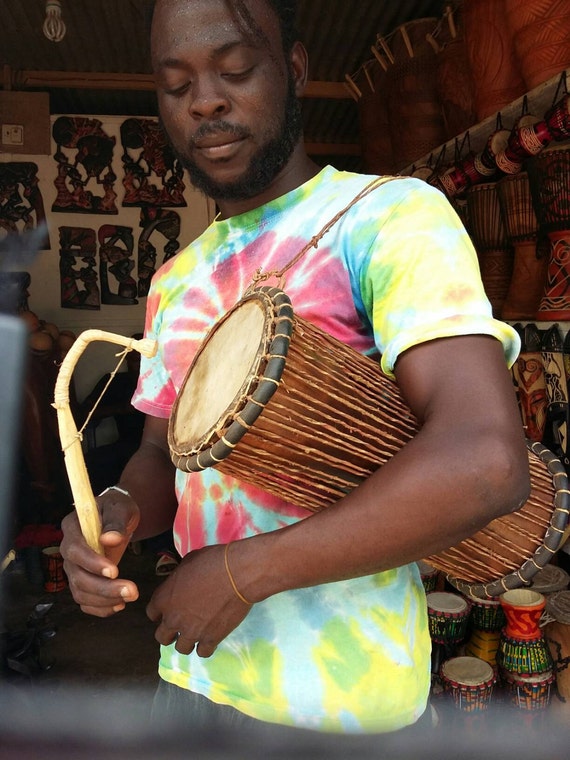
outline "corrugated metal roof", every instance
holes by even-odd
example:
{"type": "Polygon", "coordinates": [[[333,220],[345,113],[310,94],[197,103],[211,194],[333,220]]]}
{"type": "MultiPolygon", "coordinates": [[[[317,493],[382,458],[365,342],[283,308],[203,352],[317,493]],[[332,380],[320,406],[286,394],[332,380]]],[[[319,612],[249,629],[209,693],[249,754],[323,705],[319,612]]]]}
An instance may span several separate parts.
{"type": "MultiPolygon", "coordinates": [[[[65,38],[58,43],[48,41],[42,31],[45,14],[45,0],[2,0],[2,20],[0,26],[0,63],[4,69],[4,87],[18,88],[18,72],[23,71],[149,74],[148,22],[153,0],[62,0],[63,17],[67,28],[65,38]]],[[[446,4],[443,0],[299,0],[298,23],[301,37],[309,52],[311,80],[323,82],[342,82],[346,74],[353,74],[371,54],[370,49],[378,35],[387,36],[401,24],[417,18],[440,16],[446,4]]],[[[138,115],[156,115],[156,99],[150,90],[116,90],[49,87],[51,113],[138,115]]],[[[330,143],[357,144],[359,139],[357,106],[352,99],[305,98],[303,106],[307,143],[330,143]]],[[[339,158],[338,163],[353,168],[357,161],[353,158],[339,158]]]]}

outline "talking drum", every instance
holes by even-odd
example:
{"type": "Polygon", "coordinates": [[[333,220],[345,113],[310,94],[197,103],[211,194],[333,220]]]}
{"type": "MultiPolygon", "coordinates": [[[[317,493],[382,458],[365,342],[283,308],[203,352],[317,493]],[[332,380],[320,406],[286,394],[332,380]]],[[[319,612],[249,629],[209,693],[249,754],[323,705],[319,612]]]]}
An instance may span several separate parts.
{"type": "Polygon", "coordinates": [[[460,656],[449,659],[442,664],[440,674],[444,690],[452,699],[456,707],[466,712],[473,712],[486,710],[489,705],[496,680],[496,676],[492,667],[485,661],[476,657],[468,656],[460,656]]]}
{"type": "MultiPolygon", "coordinates": [[[[172,461],[182,471],[197,472],[212,467],[313,512],[337,502],[400,450],[417,433],[419,424],[403,400],[396,384],[382,372],[377,362],[358,353],[294,313],[288,296],[278,288],[262,287],[249,292],[213,326],[194,357],[175,402],[169,424],[168,439],[172,461]]],[[[527,444],[531,476],[531,496],[521,510],[491,522],[486,528],[447,551],[424,559],[453,578],[454,585],[493,597],[506,590],[527,584],[535,573],[552,559],[561,542],[568,521],[570,492],[565,469],[556,457],[538,443],[527,444]]]]}

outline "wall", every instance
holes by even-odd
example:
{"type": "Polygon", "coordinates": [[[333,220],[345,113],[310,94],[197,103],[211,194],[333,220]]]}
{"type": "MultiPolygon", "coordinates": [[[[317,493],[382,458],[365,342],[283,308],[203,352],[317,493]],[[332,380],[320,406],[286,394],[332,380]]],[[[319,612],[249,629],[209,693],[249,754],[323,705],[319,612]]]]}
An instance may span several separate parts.
{"type": "MultiPolygon", "coordinates": [[[[38,168],[37,172],[51,247],[40,252],[33,263],[24,267],[9,265],[12,271],[23,269],[31,274],[28,307],[45,321],[55,323],[59,329],[70,330],[77,334],[87,329],[96,328],[128,336],[143,329],[146,297],[137,296],[137,304],[120,305],[101,303],[99,309],[62,308],[60,273],[60,227],[84,227],[97,231],[104,225],[123,225],[133,229],[135,269],[130,273],[137,280],[137,242],[140,236],[141,207],[124,207],[122,203],[127,192],[123,185],[124,168],[122,159],[123,149],[120,130],[127,117],[111,116],[79,117],[98,120],[106,134],[116,139],[112,159],[112,168],[115,175],[114,190],[117,195],[115,202],[118,214],[74,213],[51,210],[58,191],[54,183],[58,175],[58,162],[54,157],[59,147],[51,136],[51,155],[26,155],[5,152],[0,154],[0,162],[34,162],[38,168]]],[[[184,199],[188,205],[174,209],[180,216],[179,248],[182,248],[202,232],[214,215],[213,203],[191,187],[184,173],[184,199]]],[[[111,370],[116,363],[115,357],[118,347],[108,343],[92,343],[87,349],[76,368],[74,380],[79,400],[83,397],[102,373],[111,370]]],[[[157,266],[162,262],[162,251],[158,249],[157,266]]],[[[59,119],[58,115],[51,115],[51,127],[59,119]]],[[[0,238],[6,235],[5,230],[0,229],[0,238]]],[[[93,192],[101,193],[100,184],[93,192]]]]}

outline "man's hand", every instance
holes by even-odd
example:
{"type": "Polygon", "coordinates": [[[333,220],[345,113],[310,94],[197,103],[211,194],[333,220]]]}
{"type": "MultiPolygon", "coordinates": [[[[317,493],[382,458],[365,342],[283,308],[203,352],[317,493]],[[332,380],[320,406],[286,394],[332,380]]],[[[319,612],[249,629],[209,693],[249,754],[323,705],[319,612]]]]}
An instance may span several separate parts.
{"type": "Polygon", "coordinates": [[[107,617],[125,608],[127,602],[135,601],[138,597],[138,589],[132,581],[120,579],[118,565],[139,522],[139,510],[132,498],[115,491],[110,491],[98,500],[98,505],[101,512],[102,528],[100,543],[104,551],[104,556],[98,554],[89,548],[82,535],[76,513],[68,514],[61,523],[64,535],[61,545],[61,552],[64,559],[64,568],[68,578],[70,589],[74,599],[84,612],[100,617],[107,617]]]}
{"type": "Polygon", "coordinates": [[[220,642],[241,623],[251,608],[237,597],[226,574],[224,560],[224,545],[204,547],[185,556],[173,574],[155,591],[147,608],[147,616],[158,625],[155,637],[160,644],[167,645],[176,641],[176,649],[183,654],[190,654],[196,645],[198,656],[210,657],[220,642]]]}

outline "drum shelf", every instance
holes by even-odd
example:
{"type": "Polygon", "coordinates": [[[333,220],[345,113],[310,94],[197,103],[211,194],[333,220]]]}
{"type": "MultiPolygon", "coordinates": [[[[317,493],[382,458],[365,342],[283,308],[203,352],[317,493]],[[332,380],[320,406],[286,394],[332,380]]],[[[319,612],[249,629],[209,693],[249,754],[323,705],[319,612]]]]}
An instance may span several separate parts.
{"type": "MultiPolygon", "coordinates": [[[[410,174],[418,167],[435,164],[440,156],[444,156],[447,161],[452,160],[456,152],[456,145],[462,145],[467,143],[467,134],[469,147],[476,153],[482,151],[490,134],[495,131],[496,127],[498,114],[496,113],[473,125],[450,140],[433,149],[426,155],[420,156],[410,165],[400,170],[400,174],[406,175],[410,174]]],[[[570,85],[570,69],[566,69],[512,102],[500,111],[502,120],[505,125],[513,124],[521,116],[526,101],[528,108],[528,113],[542,114],[552,106],[557,93],[561,98],[564,93],[560,83],[562,75],[566,75],[566,80],[570,85]]]]}

